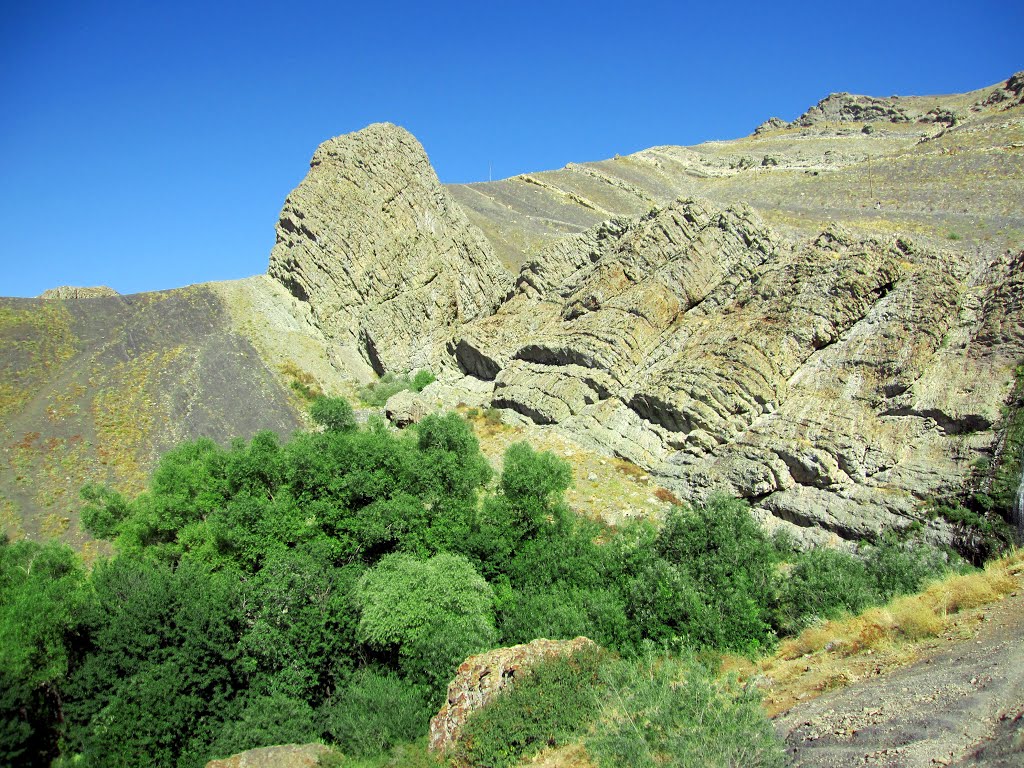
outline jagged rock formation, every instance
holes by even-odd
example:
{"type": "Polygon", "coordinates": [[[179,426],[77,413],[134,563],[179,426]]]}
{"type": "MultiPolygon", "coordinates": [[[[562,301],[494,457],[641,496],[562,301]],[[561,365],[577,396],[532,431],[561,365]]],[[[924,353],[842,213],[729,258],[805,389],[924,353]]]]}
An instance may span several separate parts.
{"type": "MultiPolygon", "coordinates": [[[[461,403],[510,409],[521,424],[567,432],[575,442],[632,460],[681,498],[699,498],[718,489],[748,497],[766,525],[788,525],[807,541],[857,538],[919,518],[920,501],[961,489],[975,461],[992,458],[1015,368],[1024,357],[1024,73],[991,87],[952,96],[872,98],[836,93],[791,122],[769,119],[749,138],[689,147],[656,147],[628,156],[483,184],[441,186],[419,142],[399,127],[383,124],[327,141],[315,152],[308,176],[284,202],[267,276],[137,297],[104,296],[80,302],[9,300],[0,316],[0,450],[0,523],[19,536],[74,529],[77,490],[85,479],[109,480],[129,491],[139,488],[160,450],[181,439],[207,434],[223,441],[268,426],[285,435],[302,423],[296,391],[352,394],[376,373],[429,367],[441,380],[391,409],[402,420],[461,403]]],[[[70,299],[93,289],[64,289],[48,294],[70,299]]],[[[935,537],[948,538],[942,524],[925,521],[935,537]]]]}
{"type": "Polygon", "coordinates": [[[119,295],[117,291],[107,286],[92,286],[88,287],[66,286],[60,286],[46,290],[37,298],[44,299],[74,299],[113,296],[119,295]]]}
{"type": "Polygon", "coordinates": [[[309,306],[318,327],[336,344],[357,349],[378,373],[444,365],[439,355],[454,326],[490,314],[511,288],[511,278],[497,261],[489,245],[439,183],[421,145],[406,131],[391,124],[375,124],[358,132],[326,141],[315,152],[307,177],[287,198],[277,226],[277,242],[271,254],[269,273],[309,306]]]}
{"type": "Polygon", "coordinates": [[[452,349],[465,373],[494,381],[494,405],[515,410],[540,424],[554,424],[649,469],[684,498],[700,498],[717,489],[752,499],[768,522],[785,521],[813,540],[826,530],[847,539],[875,536],[882,528],[906,526],[923,497],[952,491],[967,478],[966,458],[992,438],[1011,362],[1024,354],[1015,336],[1003,345],[979,347],[963,335],[981,295],[987,322],[1019,331],[1024,318],[1004,280],[978,285],[953,258],[913,246],[907,239],[861,240],[835,226],[810,242],[792,243],[769,230],[749,208],[718,210],[705,201],[684,200],[636,220],[612,222],[560,242],[522,270],[515,296],[494,315],[466,326],[452,349]],[[950,376],[972,366],[969,392],[949,387],[950,376]]]}
{"type": "Polygon", "coordinates": [[[432,751],[443,752],[457,742],[469,716],[485,706],[514,682],[517,676],[543,660],[569,656],[583,649],[597,647],[586,637],[578,637],[572,640],[562,641],[539,639],[527,644],[497,649],[470,657],[460,665],[453,680],[449,685],[446,702],[430,722],[429,745],[432,751]]]}

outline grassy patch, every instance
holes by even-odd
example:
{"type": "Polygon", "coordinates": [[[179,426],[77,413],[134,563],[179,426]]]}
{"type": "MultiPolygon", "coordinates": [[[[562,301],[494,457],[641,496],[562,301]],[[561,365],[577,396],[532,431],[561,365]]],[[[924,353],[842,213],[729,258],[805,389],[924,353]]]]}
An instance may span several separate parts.
{"type": "Polygon", "coordinates": [[[96,449],[101,463],[112,470],[122,490],[140,492],[145,486],[147,478],[145,450],[154,432],[157,409],[158,377],[174,365],[176,360],[185,350],[180,346],[160,352],[152,352],[128,362],[119,363],[107,372],[105,378],[109,385],[98,390],[94,396],[91,408],[98,441],[96,449]]]}
{"type": "Polygon", "coordinates": [[[4,496],[0,495],[0,536],[7,536],[8,540],[15,541],[24,538],[25,534],[22,522],[21,516],[15,504],[4,496]]]}
{"type": "Polygon", "coordinates": [[[386,373],[378,380],[360,389],[358,395],[363,404],[374,407],[383,407],[388,399],[399,392],[404,391],[420,392],[437,378],[430,371],[423,369],[414,374],[410,372],[402,374],[386,373]]]}
{"type": "Polygon", "coordinates": [[[767,701],[769,713],[785,710],[798,701],[853,682],[884,666],[898,666],[913,659],[921,643],[948,630],[962,612],[988,604],[1019,588],[1019,575],[1024,572],[1024,552],[1018,550],[991,562],[983,570],[952,575],[933,581],[916,594],[899,596],[884,605],[810,626],[797,635],[783,640],[774,654],[755,662],[728,656],[723,667],[749,679],[763,677],[772,681],[767,701]]]}
{"type": "Polygon", "coordinates": [[[0,384],[0,417],[16,411],[36,395],[38,382],[69,359],[75,354],[77,340],[71,330],[71,317],[61,301],[48,301],[26,309],[0,307],[0,346],[3,350],[5,360],[14,363],[14,370],[7,371],[0,384]]]}
{"type": "Polygon", "coordinates": [[[279,366],[280,372],[289,379],[289,385],[292,391],[307,404],[311,403],[325,394],[316,379],[309,373],[299,368],[294,362],[289,360],[279,366]]]}

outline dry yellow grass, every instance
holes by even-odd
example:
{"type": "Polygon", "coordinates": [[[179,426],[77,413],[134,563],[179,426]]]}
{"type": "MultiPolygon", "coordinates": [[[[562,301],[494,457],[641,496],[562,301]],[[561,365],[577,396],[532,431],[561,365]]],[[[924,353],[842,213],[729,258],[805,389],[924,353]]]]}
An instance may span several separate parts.
{"type": "Polygon", "coordinates": [[[921,593],[896,598],[886,605],[810,627],[797,636],[783,640],[775,654],[755,662],[735,657],[726,657],[722,670],[746,679],[761,678],[766,689],[765,705],[769,715],[787,709],[799,700],[812,698],[825,691],[845,686],[863,677],[911,662],[918,654],[923,643],[947,631],[958,619],[959,614],[991,603],[1020,587],[1024,568],[1024,551],[1016,550],[1005,557],[990,563],[983,571],[951,576],[929,583],[921,593]]]}

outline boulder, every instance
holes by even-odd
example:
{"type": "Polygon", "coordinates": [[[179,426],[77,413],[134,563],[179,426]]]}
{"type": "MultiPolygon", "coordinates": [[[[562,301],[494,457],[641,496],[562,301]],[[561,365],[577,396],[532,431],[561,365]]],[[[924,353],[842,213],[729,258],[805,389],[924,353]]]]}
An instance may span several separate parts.
{"type": "Polygon", "coordinates": [[[318,765],[320,756],[330,751],[324,744],[315,744],[271,746],[249,750],[227,758],[212,760],[206,764],[206,768],[313,768],[318,765]]]}
{"type": "Polygon", "coordinates": [[[458,740],[469,716],[487,705],[504,690],[514,683],[515,678],[542,660],[569,656],[583,649],[597,647],[586,637],[578,637],[572,640],[556,640],[538,639],[526,644],[497,649],[470,657],[462,663],[449,687],[446,702],[430,722],[429,745],[433,752],[444,752],[458,740]]]}

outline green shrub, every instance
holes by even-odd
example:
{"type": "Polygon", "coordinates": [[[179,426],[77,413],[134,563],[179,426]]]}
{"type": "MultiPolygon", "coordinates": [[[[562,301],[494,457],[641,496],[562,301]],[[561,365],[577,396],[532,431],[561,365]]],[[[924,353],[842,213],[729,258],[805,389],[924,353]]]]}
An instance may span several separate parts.
{"type": "Polygon", "coordinates": [[[354,595],[361,612],[359,627],[362,637],[379,650],[397,649],[403,671],[437,690],[444,690],[455,668],[469,655],[487,649],[496,638],[493,614],[493,590],[463,556],[443,553],[424,561],[405,554],[393,554],[383,558],[360,579],[354,595]]]}
{"type": "Polygon", "coordinates": [[[562,744],[575,738],[588,727],[598,711],[598,672],[603,658],[598,650],[589,649],[577,653],[570,657],[545,660],[515,679],[511,687],[486,707],[471,714],[456,747],[457,756],[468,765],[492,768],[505,768],[516,765],[521,759],[543,748],[562,744]]]}
{"type": "Polygon", "coordinates": [[[348,684],[326,704],[323,710],[326,732],[344,755],[366,757],[383,753],[400,743],[412,741],[426,733],[428,721],[433,713],[431,704],[423,689],[389,672],[368,668],[355,674],[348,684]]]}
{"type": "Polygon", "coordinates": [[[412,379],[411,384],[412,391],[419,393],[427,386],[437,380],[436,378],[428,369],[423,369],[418,371],[412,379]]]}
{"type": "Polygon", "coordinates": [[[281,694],[248,697],[238,716],[229,720],[223,727],[210,749],[211,754],[218,757],[227,757],[250,749],[281,744],[306,743],[317,740],[320,736],[320,729],[316,723],[316,715],[307,702],[281,694]]]}
{"type": "Polygon", "coordinates": [[[776,569],[777,553],[771,542],[750,515],[748,503],[717,494],[699,506],[673,508],[654,542],[655,551],[668,565],[659,588],[676,607],[673,615],[664,614],[659,618],[678,636],[700,647],[747,652],[772,645],[776,639],[771,625],[778,599],[776,569]]]}
{"type": "Polygon", "coordinates": [[[428,369],[421,369],[414,375],[407,374],[386,373],[378,380],[367,385],[359,390],[359,398],[366,405],[377,407],[383,407],[389,398],[401,391],[409,390],[418,393],[437,379],[428,369]]]}
{"type": "Polygon", "coordinates": [[[320,396],[313,401],[309,409],[310,415],[314,422],[322,426],[328,431],[346,432],[355,430],[357,425],[352,407],[347,400],[341,397],[330,397],[320,396]]]}
{"type": "Polygon", "coordinates": [[[780,611],[780,626],[786,634],[795,634],[816,620],[834,618],[845,611],[855,613],[879,601],[876,591],[876,583],[863,560],[847,553],[829,549],[819,548],[800,554],[783,584],[780,611]]]}
{"type": "Polygon", "coordinates": [[[756,689],[741,686],[732,679],[720,679],[714,669],[688,658],[649,655],[638,661],[624,660],[604,666],[600,676],[602,691],[600,720],[584,743],[600,768],[627,766],[642,768],[704,768],[740,766],[747,768],[772,768],[786,764],[783,747],[762,710],[756,689]]]}
{"type": "Polygon", "coordinates": [[[879,602],[886,602],[894,596],[914,592],[927,581],[942,575],[951,569],[947,556],[943,553],[922,543],[902,542],[891,534],[884,537],[875,545],[868,547],[866,558],[868,571],[875,583],[875,590],[879,598],[879,602]]]}

